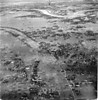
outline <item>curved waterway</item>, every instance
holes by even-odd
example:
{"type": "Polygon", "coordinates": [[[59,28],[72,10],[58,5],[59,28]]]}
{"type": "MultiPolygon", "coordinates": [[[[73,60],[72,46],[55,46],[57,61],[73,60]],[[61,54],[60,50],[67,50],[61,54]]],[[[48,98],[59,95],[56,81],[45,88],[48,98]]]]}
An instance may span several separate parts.
{"type": "Polygon", "coordinates": [[[65,16],[59,15],[53,13],[49,10],[39,9],[35,9],[38,11],[42,13],[43,14],[53,17],[61,18],[68,19],[72,19],[73,18],[85,16],[84,12],[82,11],[75,12],[71,13],[73,12],[67,12],[69,13],[65,16]]]}

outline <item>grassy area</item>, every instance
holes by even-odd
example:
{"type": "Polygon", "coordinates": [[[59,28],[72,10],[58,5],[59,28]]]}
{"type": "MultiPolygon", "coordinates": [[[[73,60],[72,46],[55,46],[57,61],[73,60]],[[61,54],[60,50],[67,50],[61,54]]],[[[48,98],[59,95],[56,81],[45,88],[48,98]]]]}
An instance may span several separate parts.
{"type": "Polygon", "coordinates": [[[74,4],[70,5],[63,3],[57,3],[59,4],[54,4],[50,6],[43,4],[17,6],[3,7],[0,12],[1,13],[2,23],[0,27],[1,34],[0,35],[1,46],[0,49],[0,82],[1,88],[0,95],[2,100],[87,100],[96,99],[97,93],[97,59],[98,61],[97,54],[97,42],[98,34],[97,36],[98,31],[97,26],[98,28],[98,16],[96,15],[97,11],[97,5],[95,6],[91,4],[87,5],[88,4],[82,4],[81,6],[74,4]],[[81,16],[70,19],[67,19],[50,16],[42,13],[35,9],[45,10],[49,10],[53,14],[65,16],[69,13],[73,14],[77,12],[81,12],[86,16],[81,16]]]}

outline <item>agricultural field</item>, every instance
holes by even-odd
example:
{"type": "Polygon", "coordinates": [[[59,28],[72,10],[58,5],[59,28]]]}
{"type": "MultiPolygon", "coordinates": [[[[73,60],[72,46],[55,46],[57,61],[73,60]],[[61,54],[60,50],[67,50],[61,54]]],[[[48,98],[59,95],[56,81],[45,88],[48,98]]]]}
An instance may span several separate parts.
{"type": "Polygon", "coordinates": [[[0,94],[1,100],[93,100],[97,99],[97,64],[98,56],[97,58],[98,50],[98,42],[97,44],[98,36],[98,4],[96,3],[72,2],[74,3],[68,2],[59,2],[55,3],[48,4],[44,3],[29,3],[18,5],[2,5],[0,8],[0,90],[0,94]]]}

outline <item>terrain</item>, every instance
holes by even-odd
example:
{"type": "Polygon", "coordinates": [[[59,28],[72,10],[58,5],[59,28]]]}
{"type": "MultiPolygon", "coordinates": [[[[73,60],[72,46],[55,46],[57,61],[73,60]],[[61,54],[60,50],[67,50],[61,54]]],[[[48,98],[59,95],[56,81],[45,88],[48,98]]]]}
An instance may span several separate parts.
{"type": "Polygon", "coordinates": [[[97,62],[98,46],[97,42],[98,36],[98,5],[91,3],[87,4],[83,3],[66,3],[53,3],[50,5],[42,3],[32,4],[28,4],[7,6],[1,6],[0,9],[0,49],[0,96],[2,100],[92,100],[97,98],[97,62]]]}

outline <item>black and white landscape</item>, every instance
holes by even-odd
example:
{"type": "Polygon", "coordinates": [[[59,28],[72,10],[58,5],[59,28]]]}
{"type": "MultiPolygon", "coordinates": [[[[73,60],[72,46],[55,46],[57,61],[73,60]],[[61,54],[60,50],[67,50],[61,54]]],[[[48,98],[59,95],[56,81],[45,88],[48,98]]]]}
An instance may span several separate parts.
{"type": "Polygon", "coordinates": [[[0,91],[0,96],[1,100],[97,100],[97,66],[98,42],[97,44],[98,36],[98,1],[96,0],[49,0],[51,1],[46,0],[42,0],[30,2],[34,0],[24,0],[25,2],[22,0],[2,0],[0,8],[0,91]]]}

